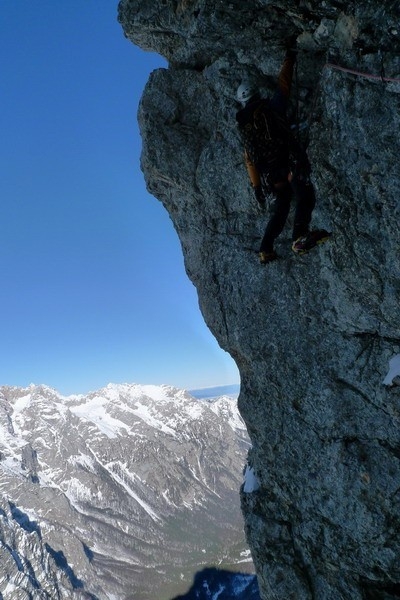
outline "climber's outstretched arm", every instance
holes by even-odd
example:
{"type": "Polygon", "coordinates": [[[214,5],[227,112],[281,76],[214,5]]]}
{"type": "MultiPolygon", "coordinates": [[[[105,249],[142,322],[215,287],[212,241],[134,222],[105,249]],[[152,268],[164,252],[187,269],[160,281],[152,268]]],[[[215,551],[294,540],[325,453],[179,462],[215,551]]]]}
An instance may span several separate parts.
{"type": "Polygon", "coordinates": [[[278,78],[278,87],[271,101],[272,108],[280,112],[284,112],[286,110],[290,94],[292,84],[294,67],[296,60],[296,51],[289,49],[286,53],[278,78]]]}
{"type": "Polygon", "coordinates": [[[295,52],[289,50],[286,54],[285,58],[278,77],[278,88],[283,96],[289,98],[290,93],[292,84],[293,77],[293,73],[296,56],[295,52]]]}

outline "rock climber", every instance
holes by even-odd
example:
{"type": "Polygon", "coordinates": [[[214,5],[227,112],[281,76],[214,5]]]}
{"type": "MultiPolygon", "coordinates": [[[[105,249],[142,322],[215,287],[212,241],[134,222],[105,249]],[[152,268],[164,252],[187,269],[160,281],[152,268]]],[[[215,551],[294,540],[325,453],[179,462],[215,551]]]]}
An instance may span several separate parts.
{"type": "Polygon", "coordinates": [[[294,223],[292,235],[292,250],[297,254],[303,254],[315,246],[327,240],[330,234],[325,230],[308,230],[315,203],[315,193],[310,177],[311,170],[307,155],[293,135],[287,118],[287,110],[297,52],[295,48],[295,38],[288,40],[288,48],[278,78],[277,90],[271,99],[262,99],[258,87],[250,80],[242,82],[237,91],[237,99],[243,107],[236,114],[237,124],[245,147],[245,162],[256,199],[261,207],[265,207],[267,194],[272,193],[274,198],[271,208],[271,214],[260,246],[259,257],[263,265],[279,258],[274,249],[274,241],[281,233],[288,217],[292,198],[296,200],[294,223]]]}

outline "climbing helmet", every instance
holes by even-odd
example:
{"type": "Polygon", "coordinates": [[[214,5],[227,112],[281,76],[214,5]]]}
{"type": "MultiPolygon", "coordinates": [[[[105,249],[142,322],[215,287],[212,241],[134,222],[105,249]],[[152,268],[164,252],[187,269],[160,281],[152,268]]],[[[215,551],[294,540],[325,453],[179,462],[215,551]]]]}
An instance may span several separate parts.
{"type": "Polygon", "coordinates": [[[257,86],[253,82],[249,80],[244,80],[239,86],[237,90],[236,97],[238,102],[242,104],[246,104],[251,98],[259,93],[257,86]]]}

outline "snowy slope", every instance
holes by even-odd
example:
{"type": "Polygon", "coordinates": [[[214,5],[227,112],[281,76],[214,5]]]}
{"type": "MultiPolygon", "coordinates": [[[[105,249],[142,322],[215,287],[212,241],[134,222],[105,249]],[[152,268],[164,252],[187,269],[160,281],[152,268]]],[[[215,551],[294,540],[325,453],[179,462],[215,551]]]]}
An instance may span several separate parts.
{"type": "Polygon", "coordinates": [[[64,397],[47,386],[31,386],[27,389],[0,387],[0,591],[5,600],[20,600],[35,589],[34,598],[75,598],[167,600],[188,588],[194,573],[203,565],[232,565],[238,563],[245,548],[238,495],[248,444],[246,432],[233,400],[225,396],[212,401],[198,401],[182,390],[166,386],[111,385],[85,396],[64,397]]]}

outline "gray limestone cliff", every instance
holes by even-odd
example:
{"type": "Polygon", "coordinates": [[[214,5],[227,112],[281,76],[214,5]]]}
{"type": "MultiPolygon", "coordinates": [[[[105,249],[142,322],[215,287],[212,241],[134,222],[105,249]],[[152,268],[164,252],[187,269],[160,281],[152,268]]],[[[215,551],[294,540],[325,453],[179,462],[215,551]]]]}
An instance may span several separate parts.
{"type": "Polygon", "coordinates": [[[138,111],[143,141],[142,165],[149,189],[166,207],[181,241],[187,273],[197,288],[202,314],[219,343],[235,360],[241,373],[240,409],[253,443],[248,459],[258,478],[259,489],[241,495],[245,526],[264,600],[386,600],[400,597],[400,387],[382,385],[391,358],[400,352],[400,187],[399,183],[400,67],[400,5],[398,1],[297,1],[121,0],[118,15],[127,38],[144,49],[156,51],[167,58],[169,67],[152,72],[138,111]],[[257,208],[243,163],[242,150],[235,124],[235,90],[246,73],[256,77],[265,93],[272,93],[284,52],[284,40],[295,33],[299,49],[296,97],[302,122],[306,121],[317,203],[312,224],[334,232],[330,242],[301,258],[291,254],[289,223],[275,247],[282,259],[265,267],[259,264],[256,251],[268,217],[257,208]],[[338,66],[360,73],[341,71],[338,66]]]}

